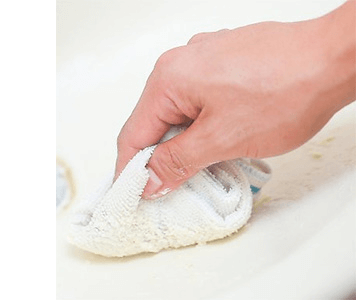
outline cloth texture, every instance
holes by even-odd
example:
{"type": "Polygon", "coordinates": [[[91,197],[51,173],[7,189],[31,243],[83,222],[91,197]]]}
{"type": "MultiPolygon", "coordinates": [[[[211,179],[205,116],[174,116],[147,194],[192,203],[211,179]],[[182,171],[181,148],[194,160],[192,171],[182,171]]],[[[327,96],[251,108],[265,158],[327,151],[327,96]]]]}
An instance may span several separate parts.
{"type": "MultiPolygon", "coordinates": [[[[235,232],[245,224],[250,217],[253,203],[253,191],[258,195],[262,186],[267,182],[271,175],[270,167],[260,160],[240,159],[217,163],[199,172],[176,190],[156,200],[145,200],[140,197],[150,176],[146,166],[156,146],[152,146],[141,150],[127,165],[116,181],[112,184],[113,174],[103,181],[99,189],[82,203],[74,215],[70,226],[69,241],[82,249],[105,256],[114,256],[119,257],[131,255],[143,252],[157,252],[163,249],[180,247],[195,244],[200,244],[225,237],[235,232]]],[[[170,137],[178,133],[171,129],[170,137]]]]}

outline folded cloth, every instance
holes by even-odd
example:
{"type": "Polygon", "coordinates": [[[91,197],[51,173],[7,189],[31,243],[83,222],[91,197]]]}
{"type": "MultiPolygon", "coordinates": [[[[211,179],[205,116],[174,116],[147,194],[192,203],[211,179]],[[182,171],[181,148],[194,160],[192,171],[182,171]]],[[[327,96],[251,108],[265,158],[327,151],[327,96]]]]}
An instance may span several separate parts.
{"type": "Polygon", "coordinates": [[[150,176],[146,166],[155,148],[154,146],[141,150],[128,164],[116,181],[112,184],[113,174],[108,177],[97,192],[81,204],[72,221],[69,236],[69,241],[82,249],[101,255],[122,257],[143,252],[157,252],[166,248],[175,248],[195,244],[199,244],[225,237],[235,232],[247,222],[251,214],[253,199],[253,193],[257,195],[264,183],[269,179],[271,172],[270,168],[263,161],[248,159],[240,159],[217,163],[199,172],[176,190],[156,200],[145,200],[140,197],[150,176]]]}

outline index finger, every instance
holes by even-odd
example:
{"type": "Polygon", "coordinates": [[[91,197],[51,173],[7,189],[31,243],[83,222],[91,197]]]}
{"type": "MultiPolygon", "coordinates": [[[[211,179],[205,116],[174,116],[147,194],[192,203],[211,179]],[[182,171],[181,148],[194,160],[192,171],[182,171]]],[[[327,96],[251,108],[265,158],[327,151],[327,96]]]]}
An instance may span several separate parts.
{"type": "Polygon", "coordinates": [[[176,105],[160,91],[163,87],[160,87],[158,82],[149,79],[140,99],[134,110],[122,129],[118,137],[117,148],[118,146],[118,154],[114,179],[115,181],[126,165],[135,155],[140,150],[144,148],[158,143],[159,141],[170,128],[170,124],[179,124],[186,121],[187,117],[179,111],[176,105]]]}
{"type": "Polygon", "coordinates": [[[115,181],[126,165],[136,154],[140,150],[146,147],[154,144],[158,142],[164,134],[168,131],[170,126],[166,123],[160,120],[155,112],[149,104],[153,102],[149,100],[152,95],[145,89],[139,101],[131,115],[120,132],[117,142],[118,154],[116,162],[116,167],[114,181],[115,181]]]}

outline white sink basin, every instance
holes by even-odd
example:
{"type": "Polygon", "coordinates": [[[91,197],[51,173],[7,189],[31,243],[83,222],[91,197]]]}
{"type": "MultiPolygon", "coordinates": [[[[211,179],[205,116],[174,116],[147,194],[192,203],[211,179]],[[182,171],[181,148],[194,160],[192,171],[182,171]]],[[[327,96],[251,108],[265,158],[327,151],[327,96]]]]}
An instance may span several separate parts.
{"type": "Polygon", "coordinates": [[[231,237],[202,246],[195,246],[118,259],[101,257],[76,248],[66,242],[66,226],[69,214],[81,197],[92,190],[102,178],[114,165],[116,157],[116,136],[136,103],[157,57],[167,49],[186,43],[194,33],[241,26],[249,23],[272,19],[290,21],[316,17],[340,5],[344,1],[283,1],[240,1],[175,1],[61,1],[57,7],[57,155],[72,171],[76,195],[69,206],[57,215],[57,299],[101,299],[324,299],[344,299],[355,290],[356,274],[355,239],[356,187],[356,103],[352,104],[336,115],[320,133],[302,147],[288,154],[267,160],[273,169],[273,177],[263,190],[263,196],[256,206],[248,225],[231,237]]]}

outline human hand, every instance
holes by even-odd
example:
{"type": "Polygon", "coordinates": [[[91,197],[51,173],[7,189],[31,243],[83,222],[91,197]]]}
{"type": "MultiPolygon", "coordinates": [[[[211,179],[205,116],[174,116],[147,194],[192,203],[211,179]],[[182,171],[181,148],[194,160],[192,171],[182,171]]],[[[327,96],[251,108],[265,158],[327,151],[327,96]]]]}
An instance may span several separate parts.
{"type": "MultiPolygon", "coordinates": [[[[173,49],[163,54],[158,60],[135,109],[118,136],[118,156],[115,179],[134,155],[141,149],[157,143],[172,125],[193,121],[189,128],[183,133],[157,147],[148,165],[150,178],[143,194],[143,198],[154,199],[177,187],[203,168],[216,162],[242,157],[261,158],[283,154],[300,146],[318,132],[332,116],[336,112],[353,99],[355,94],[355,72],[345,66],[355,62],[355,56],[343,52],[333,46],[335,42],[344,42],[343,34],[330,25],[337,18],[328,15],[319,19],[295,23],[266,22],[231,30],[199,34],[193,37],[187,45],[173,49]]],[[[349,41],[347,49],[349,53],[353,49],[349,41]]]]}

